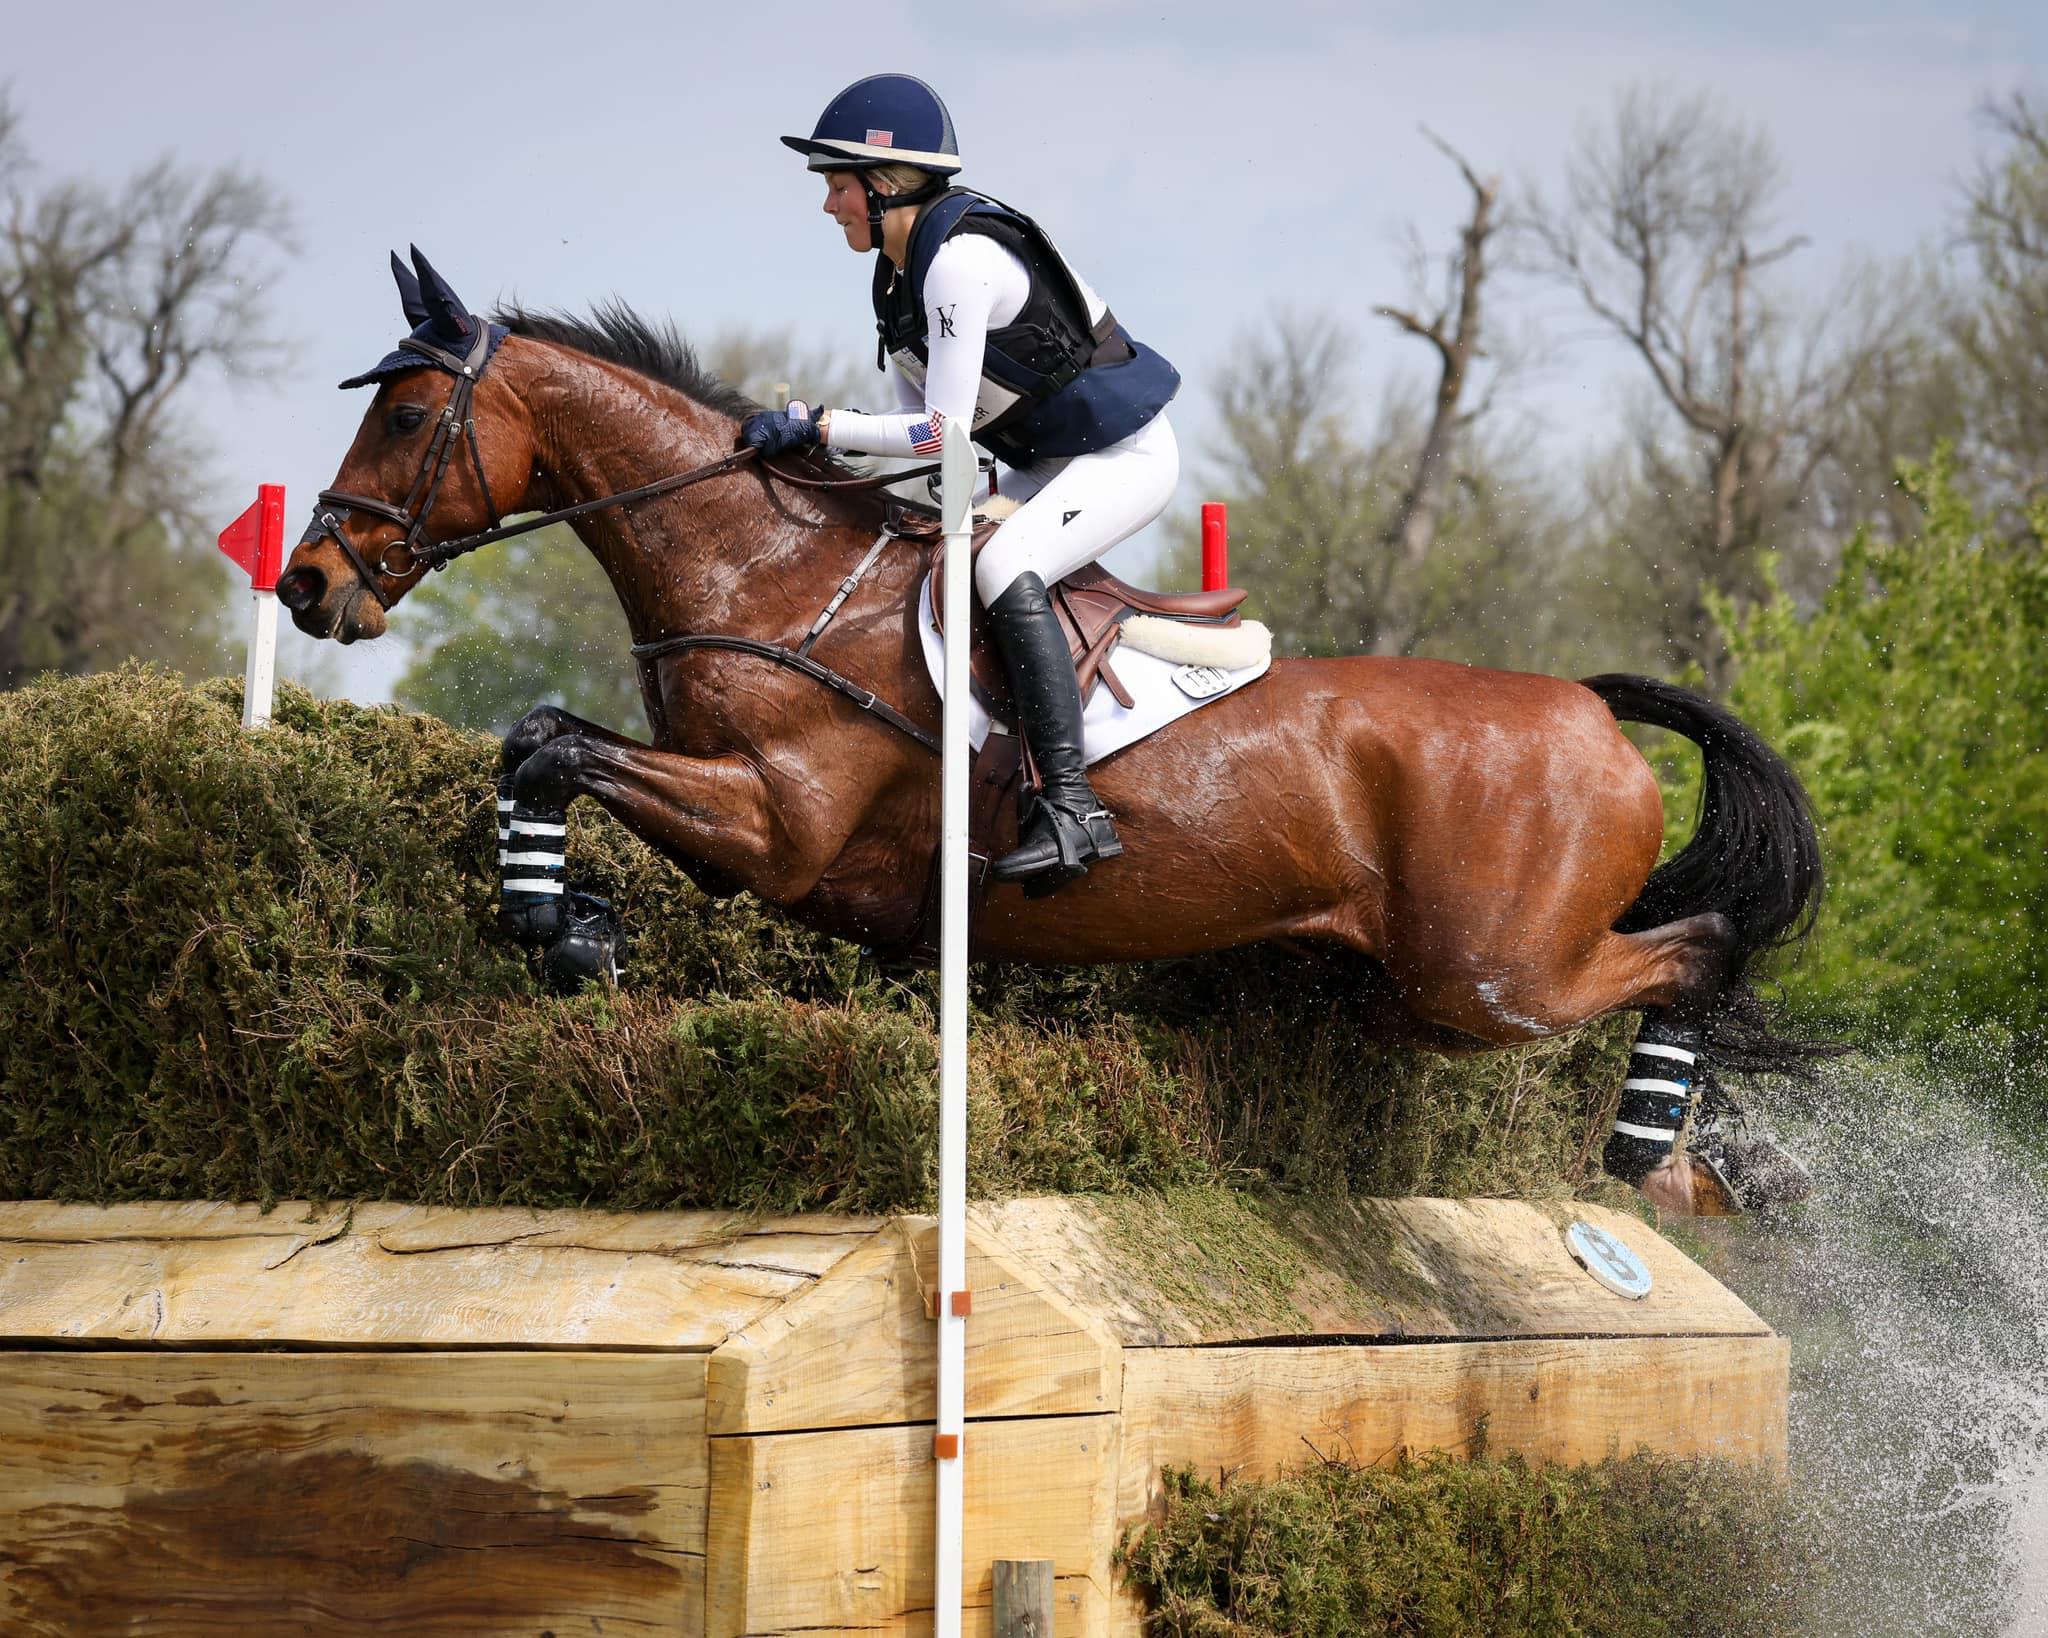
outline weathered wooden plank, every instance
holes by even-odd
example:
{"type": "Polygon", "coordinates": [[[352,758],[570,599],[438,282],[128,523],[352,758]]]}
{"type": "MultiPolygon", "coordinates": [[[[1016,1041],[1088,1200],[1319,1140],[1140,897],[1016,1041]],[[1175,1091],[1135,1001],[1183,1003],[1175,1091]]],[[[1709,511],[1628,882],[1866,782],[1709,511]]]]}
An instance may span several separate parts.
{"type": "MultiPolygon", "coordinates": [[[[0,1338],[143,1341],[199,1346],[237,1340],[367,1346],[715,1347],[805,1289],[880,1229],[875,1221],[818,1216],[749,1222],[725,1214],[469,1211],[376,1204],[322,1211],[203,1205],[111,1207],[0,1202],[0,1338]]],[[[1300,1335],[1493,1337],[1538,1335],[1763,1334],[1767,1328],[1742,1303],[1639,1221],[1594,1207],[1499,1201],[1388,1200],[1293,1210],[1211,1193],[1205,1218],[1190,1223],[1172,1200],[1034,1199],[976,1207],[974,1222],[1014,1285],[1052,1294],[1107,1342],[1150,1346],[1300,1335]],[[1575,1215],[1600,1223],[1635,1248],[1657,1280],[1648,1299],[1632,1303],[1595,1284],[1565,1253],[1560,1230],[1575,1215]]]]}
{"type": "Polygon", "coordinates": [[[992,1567],[993,1638],[1053,1638],[1056,1583],[1054,1562],[1046,1559],[997,1559],[992,1567]]]}
{"type": "Polygon", "coordinates": [[[1581,1203],[1394,1199],[1290,1205],[1202,1191],[1166,1201],[1038,1197],[976,1207],[974,1217],[1016,1265],[1028,1269],[1078,1311],[1090,1313],[1125,1347],[1223,1343],[1268,1337],[1327,1336],[1476,1339],[1554,1335],[1769,1334],[1763,1321],[1690,1259],[1635,1218],[1581,1203]],[[1617,1296],[1587,1276],[1564,1248],[1562,1229],[1576,1217],[1603,1227],[1634,1249],[1654,1275],[1654,1290],[1639,1302],[1617,1296]]]}
{"type": "Polygon", "coordinates": [[[669,1634],[701,1632],[706,1485],[701,1354],[239,1354],[53,1351],[0,1353],[0,1629],[17,1634],[133,1633],[197,1638],[227,1631],[425,1635],[540,1631],[669,1634]]]}
{"type": "MultiPolygon", "coordinates": [[[[784,1634],[890,1634],[910,1638],[931,1633],[934,1490],[931,1423],[916,1426],[712,1438],[706,1632],[709,1638],[777,1638],[784,1634]]],[[[1055,1565],[1055,1614],[1061,1638],[1097,1638],[1108,1630],[1113,1597],[1109,1559],[1114,1537],[1115,1416],[1094,1415],[969,1423],[964,1436],[966,1621],[968,1638],[991,1638],[993,1611],[992,1565],[995,1558],[1048,1557],[1055,1565]]]]}
{"type": "Polygon", "coordinates": [[[255,1207],[201,1203],[110,1207],[29,1202],[0,1204],[0,1341],[95,1340],[197,1346],[247,1342],[374,1347],[516,1346],[707,1349],[817,1279],[878,1229],[874,1220],[825,1217],[746,1220],[715,1212],[647,1213],[467,1211],[385,1204],[319,1209],[288,1203],[265,1215],[255,1207]]]}
{"type": "MultiPolygon", "coordinates": [[[[713,1434],[796,1430],[908,1422],[931,1417],[936,1400],[932,1277],[936,1268],[936,1225],[931,1218],[900,1219],[835,1265],[814,1287],[753,1321],[712,1353],[707,1386],[708,1424],[713,1434]]],[[[1032,1275],[1018,1270],[980,1231],[969,1231],[967,1274],[974,1309],[967,1329],[966,1412],[969,1417],[1091,1413],[1115,1409],[1120,1378],[1115,1342],[1032,1275]]]]}
{"type": "Polygon", "coordinates": [[[1488,1449],[1559,1462],[1593,1461],[1645,1445],[1661,1453],[1784,1464],[1789,1346],[1781,1337],[1584,1338],[1576,1340],[1126,1350],[1118,1503],[1119,1522],[1130,1523],[1152,1511],[1160,1500],[1159,1469],[1171,1464],[1263,1476],[1325,1457],[1373,1464],[1403,1449],[1468,1452],[1484,1420],[1488,1449]]]}

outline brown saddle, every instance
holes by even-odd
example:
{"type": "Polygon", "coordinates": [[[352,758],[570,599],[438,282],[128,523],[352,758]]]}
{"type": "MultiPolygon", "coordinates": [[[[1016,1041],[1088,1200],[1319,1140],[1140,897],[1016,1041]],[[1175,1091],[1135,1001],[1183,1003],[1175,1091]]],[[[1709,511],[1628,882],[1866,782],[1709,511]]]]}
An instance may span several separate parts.
{"type": "MultiPolygon", "coordinates": [[[[1089,563],[1049,588],[1051,601],[1066,635],[1084,705],[1099,682],[1126,709],[1134,702],[1110,663],[1110,655],[1121,639],[1123,622],[1135,613],[1225,628],[1239,625],[1238,608],[1248,594],[1242,588],[1169,595],[1131,586],[1094,564],[1089,563]]],[[[906,539],[931,540],[931,596],[935,622],[943,632],[944,546],[941,523],[937,516],[907,507],[891,512],[891,528],[906,539]]],[[[1010,691],[1000,657],[986,636],[981,608],[974,602],[973,643],[970,660],[973,677],[996,716],[1005,717],[1010,691]]],[[[1004,519],[975,517],[971,549],[977,555],[1004,519]]]]}

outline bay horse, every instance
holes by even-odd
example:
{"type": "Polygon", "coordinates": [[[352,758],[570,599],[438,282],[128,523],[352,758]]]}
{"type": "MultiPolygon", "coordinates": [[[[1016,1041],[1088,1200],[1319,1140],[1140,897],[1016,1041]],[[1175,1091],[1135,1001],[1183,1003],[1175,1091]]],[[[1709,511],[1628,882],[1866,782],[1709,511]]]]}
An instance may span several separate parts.
{"type": "MultiPolygon", "coordinates": [[[[1275,659],[1267,675],[1098,764],[1092,772],[1128,843],[1122,856],[1047,899],[995,887],[972,927],[977,957],[1044,963],[1138,962],[1270,941],[1331,940],[1371,958],[1359,1004],[1383,1039],[1449,1053],[1508,1047],[1632,1008],[1689,1020],[1733,1067],[1784,1067],[1806,1049],[1769,1034],[1750,984],[1754,958],[1805,933],[1822,887],[1817,837],[1797,777],[1752,730],[1703,696],[1650,679],[1606,675],[1576,682],[1417,658],[1275,659]],[[1698,742],[1705,768],[1701,821],[1689,846],[1658,867],[1664,813],[1657,779],[1617,722],[1653,723],[1698,742]]],[[[614,303],[585,320],[513,310],[475,319],[423,260],[424,298],[399,269],[415,353],[388,359],[337,478],[277,587],[300,631],[346,643],[382,636],[389,612],[427,572],[433,544],[485,532],[501,515],[584,507],[573,527],[610,579],[636,644],[668,647],[639,661],[648,743],[543,705],[511,730],[501,762],[520,803],[556,810],[586,795],[715,895],[745,888],[806,926],[885,950],[913,942],[939,830],[939,758],[846,692],[761,657],[761,644],[793,651],[883,530],[883,500],[864,490],[804,487],[732,456],[737,421],[756,406],[703,370],[677,335],[614,303]],[[688,468],[693,480],[628,505],[605,500],[688,468]],[[665,643],[722,634],[751,640],[756,649],[665,643]]],[[[932,735],[941,717],[916,630],[924,550],[886,546],[810,652],[932,735]]],[[[794,478],[816,484],[844,471],[816,455],[794,478]]]]}

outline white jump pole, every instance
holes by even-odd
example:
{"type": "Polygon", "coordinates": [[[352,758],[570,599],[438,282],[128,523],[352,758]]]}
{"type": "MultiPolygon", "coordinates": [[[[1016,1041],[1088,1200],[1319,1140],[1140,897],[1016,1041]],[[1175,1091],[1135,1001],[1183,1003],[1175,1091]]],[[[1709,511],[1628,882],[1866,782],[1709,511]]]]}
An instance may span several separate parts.
{"type": "Polygon", "coordinates": [[[969,840],[969,682],[972,506],[977,467],[967,429],[955,420],[943,428],[941,455],[945,632],[942,793],[940,1098],[937,1409],[935,1428],[936,1506],[934,1593],[934,1638],[960,1638],[963,1602],[963,1451],[965,1327],[969,1305],[965,1263],[968,902],[969,840]]]}
{"type": "Polygon", "coordinates": [[[278,625],[278,602],[273,590],[252,590],[253,626],[245,667],[244,709],[242,723],[245,728],[267,727],[270,723],[274,694],[275,660],[278,625]]]}

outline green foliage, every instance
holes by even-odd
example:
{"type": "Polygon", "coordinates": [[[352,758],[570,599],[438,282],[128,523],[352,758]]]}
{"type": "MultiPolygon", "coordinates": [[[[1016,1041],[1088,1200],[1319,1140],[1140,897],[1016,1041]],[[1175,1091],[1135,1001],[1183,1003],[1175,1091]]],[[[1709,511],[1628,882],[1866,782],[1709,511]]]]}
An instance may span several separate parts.
{"type": "MultiPolygon", "coordinates": [[[[17,975],[0,993],[0,1197],[145,1198],[383,1197],[436,1202],[883,1209],[927,1202],[933,1173],[931,977],[884,973],[852,947],[792,927],[745,898],[715,903],[586,801],[571,809],[570,873],[618,903],[631,936],[626,987],[563,1001],[543,993],[495,928],[494,742],[422,716],[281,692],[273,730],[244,733],[234,681],[189,690],[164,672],[134,668],[0,694],[9,757],[0,775],[0,941],[17,975]]],[[[1361,975],[1347,962],[1247,952],[1140,968],[976,970],[971,1185],[981,1195],[1243,1184],[1309,1191],[1565,1194],[1584,1179],[1620,1079],[1617,1029],[1454,1064],[1375,1050],[1351,1002],[1361,975]]]]}
{"type": "MultiPolygon", "coordinates": [[[[1727,703],[1785,753],[1807,785],[1819,814],[1830,881],[1821,928],[1805,960],[1788,969],[1785,982],[1800,1002],[1844,1022],[1931,1035],[1961,1023],[1995,1021],[2028,1031],[2048,1024],[2048,759],[2041,754],[2048,739],[2048,561],[2040,547],[2048,509],[2036,510],[2032,541],[2000,540],[1962,494],[1946,449],[1925,466],[1903,468],[1901,482],[1922,511],[1919,534],[1892,544],[1859,532],[1818,609],[1806,615],[1782,592],[1740,616],[1718,607],[1736,670],[1727,703]]],[[[1683,793],[1666,807],[1687,815],[1693,804],[1683,793]]]]}
{"type": "Polygon", "coordinates": [[[1767,1638],[1811,1630],[1814,1589],[1823,1564],[1819,1533],[1773,1478],[1750,1467],[1639,1454],[1586,1466],[1532,1467],[1516,1454],[1504,1460],[1403,1455],[1390,1467],[1364,1467],[1331,1462],[1271,1481],[1211,1483],[1189,1472],[1168,1470],[1165,1516],[1125,1546],[1120,1567],[1151,1604],[1146,1630],[1158,1638],[1455,1638],[1482,1633],[1491,1638],[1674,1638],[1691,1634],[1767,1638]]]}

